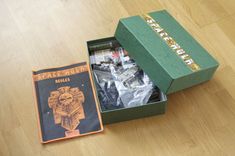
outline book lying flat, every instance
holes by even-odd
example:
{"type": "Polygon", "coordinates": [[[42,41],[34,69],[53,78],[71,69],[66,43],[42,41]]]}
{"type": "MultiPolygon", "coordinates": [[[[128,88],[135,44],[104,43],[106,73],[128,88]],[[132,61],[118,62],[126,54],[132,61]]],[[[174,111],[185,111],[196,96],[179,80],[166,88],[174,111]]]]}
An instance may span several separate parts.
{"type": "Polygon", "coordinates": [[[94,90],[89,66],[84,62],[80,63],[58,68],[45,69],[37,71],[33,71],[33,79],[35,90],[36,102],[36,106],[38,113],[38,118],[40,130],[40,136],[42,143],[46,143],[63,139],[86,135],[96,133],[103,131],[103,128],[100,114],[94,90]]]}

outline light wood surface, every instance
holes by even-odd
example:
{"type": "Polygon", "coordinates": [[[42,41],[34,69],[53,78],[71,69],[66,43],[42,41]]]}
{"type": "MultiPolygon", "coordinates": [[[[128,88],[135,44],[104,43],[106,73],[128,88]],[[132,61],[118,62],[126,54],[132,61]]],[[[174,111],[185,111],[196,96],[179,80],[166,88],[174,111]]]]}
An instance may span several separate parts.
{"type": "Polygon", "coordinates": [[[0,156],[6,156],[10,155],[19,156],[23,155],[30,156],[58,156],[62,155],[87,156],[105,155],[109,156],[130,155],[144,155],[175,156],[192,155],[197,156],[206,155],[235,156],[235,150],[235,0],[229,0],[102,0],[0,0],[0,100],[0,156]],[[105,126],[105,131],[99,134],[43,145],[39,143],[38,131],[31,76],[32,69],[39,69],[65,65],[88,60],[86,41],[101,38],[112,36],[120,18],[162,9],[166,9],[213,55],[221,64],[212,80],[207,83],[169,95],[168,109],[165,115],[152,117],[105,126]]]}

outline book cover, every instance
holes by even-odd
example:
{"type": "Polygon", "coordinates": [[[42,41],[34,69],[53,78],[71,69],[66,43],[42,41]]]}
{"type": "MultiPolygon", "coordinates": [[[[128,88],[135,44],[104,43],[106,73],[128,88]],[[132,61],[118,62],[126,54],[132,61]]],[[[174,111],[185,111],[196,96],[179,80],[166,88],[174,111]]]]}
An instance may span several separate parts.
{"type": "Polygon", "coordinates": [[[86,135],[101,132],[103,129],[101,118],[94,90],[91,76],[89,66],[84,62],[80,63],[62,67],[41,70],[37,71],[33,71],[33,81],[35,89],[36,102],[36,106],[38,113],[38,118],[40,130],[40,136],[42,143],[46,143],[63,139],[86,135]]]}

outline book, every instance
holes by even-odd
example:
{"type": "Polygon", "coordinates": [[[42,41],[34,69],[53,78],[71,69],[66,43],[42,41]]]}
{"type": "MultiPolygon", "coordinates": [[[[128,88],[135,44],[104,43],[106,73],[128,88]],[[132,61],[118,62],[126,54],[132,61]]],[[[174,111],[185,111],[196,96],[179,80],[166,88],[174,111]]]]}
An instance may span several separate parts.
{"type": "Polygon", "coordinates": [[[90,72],[90,69],[86,62],[81,62],[83,63],[79,63],[67,66],[55,68],[39,70],[40,71],[33,71],[33,82],[35,90],[36,107],[38,112],[38,121],[40,130],[40,134],[41,142],[44,143],[80,136],[97,133],[103,131],[103,127],[95,93],[90,72]]]}

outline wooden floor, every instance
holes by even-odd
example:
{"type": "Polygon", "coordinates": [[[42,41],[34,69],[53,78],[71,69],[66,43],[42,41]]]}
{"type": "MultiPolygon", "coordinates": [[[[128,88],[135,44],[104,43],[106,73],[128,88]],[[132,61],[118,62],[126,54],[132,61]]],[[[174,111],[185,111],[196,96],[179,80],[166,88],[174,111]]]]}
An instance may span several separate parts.
{"type": "Polygon", "coordinates": [[[19,156],[23,155],[30,156],[58,156],[62,155],[89,156],[143,155],[175,156],[192,155],[199,156],[206,155],[235,156],[235,150],[235,0],[229,0],[103,0],[0,0],[0,109],[0,156],[6,156],[10,155],[19,156]],[[131,121],[105,126],[104,133],[43,145],[39,142],[37,122],[32,86],[31,73],[32,69],[39,69],[57,66],[61,66],[87,60],[86,40],[102,38],[112,36],[120,18],[161,9],[166,9],[203,45],[221,64],[213,79],[209,82],[168,96],[168,109],[165,115],[131,121]]]}

